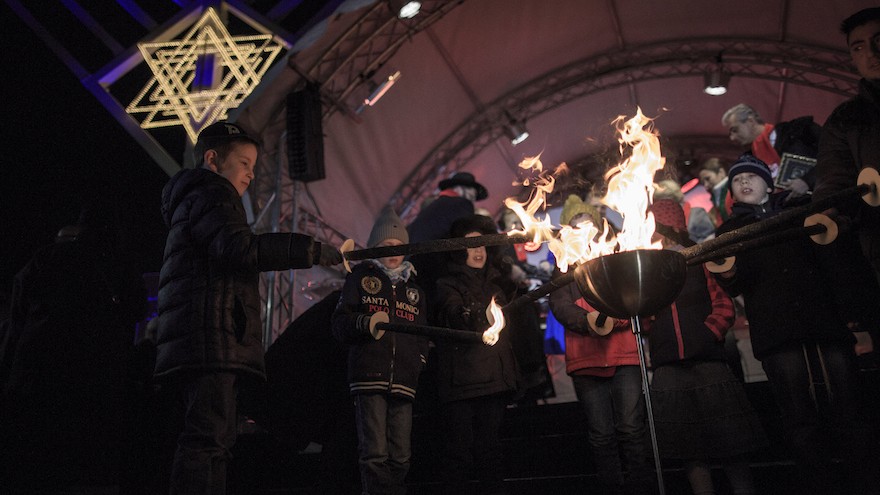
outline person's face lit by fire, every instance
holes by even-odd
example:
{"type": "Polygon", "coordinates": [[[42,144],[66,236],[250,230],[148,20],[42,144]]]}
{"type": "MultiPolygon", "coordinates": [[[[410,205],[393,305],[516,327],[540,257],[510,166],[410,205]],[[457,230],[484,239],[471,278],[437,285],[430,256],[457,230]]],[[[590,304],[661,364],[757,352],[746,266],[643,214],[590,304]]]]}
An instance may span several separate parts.
{"type": "Polygon", "coordinates": [[[226,155],[221,155],[216,149],[210,149],[205,152],[204,159],[204,166],[227,179],[236,190],[239,196],[243,196],[254,177],[254,169],[257,160],[258,150],[254,144],[248,143],[234,143],[226,155]]]}
{"type": "MultiPolygon", "coordinates": [[[[380,263],[387,268],[392,270],[398,268],[402,263],[404,259],[404,256],[396,256],[379,258],[380,263]]],[[[376,247],[395,246],[401,245],[404,243],[400,240],[395,238],[391,238],[381,241],[376,247]]]]}
{"type": "MultiPolygon", "coordinates": [[[[477,269],[481,269],[486,265],[487,255],[486,248],[483,246],[473,248],[468,248],[467,251],[466,265],[471,268],[477,269]]],[[[467,237],[477,237],[482,235],[480,232],[470,232],[464,236],[467,237]]]]}
{"type": "Polygon", "coordinates": [[[742,146],[750,146],[755,139],[763,132],[764,126],[756,121],[753,117],[749,117],[744,121],[739,120],[734,114],[727,119],[725,123],[728,129],[730,140],[742,146]]]}
{"type": "Polygon", "coordinates": [[[711,192],[715,186],[723,180],[727,176],[725,171],[721,169],[714,171],[708,169],[704,169],[699,172],[699,177],[701,185],[709,192],[711,192]]]}
{"type": "Polygon", "coordinates": [[[854,28],[850,33],[848,37],[848,44],[851,57],[854,64],[859,74],[866,79],[873,80],[880,80],[880,21],[876,20],[854,28]]]}
{"type": "Polygon", "coordinates": [[[731,191],[736,201],[743,203],[754,205],[759,205],[764,203],[767,199],[769,194],[772,190],[760,175],[749,172],[743,172],[736,175],[731,181],[731,191]]]}

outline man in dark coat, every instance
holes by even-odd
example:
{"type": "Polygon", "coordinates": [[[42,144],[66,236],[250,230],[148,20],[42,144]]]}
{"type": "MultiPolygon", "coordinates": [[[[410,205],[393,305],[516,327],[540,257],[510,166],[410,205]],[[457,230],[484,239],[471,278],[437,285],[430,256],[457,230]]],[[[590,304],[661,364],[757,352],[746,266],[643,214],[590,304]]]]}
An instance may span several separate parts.
{"type": "Polygon", "coordinates": [[[122,485],[122,460],[131,449],[125,444],[127,379],[136,322],[146,317],[147,302],[144,281],[134,262],[120,247],[120,227],[111,205],[102,204],[82,210],[75,240],[57,243],[40,250],[16,276],[11,301],[11,314],[0,360],[3,364],[0,437],[0,463],[3,467],[0,492],[9,493],[54,493],[74,486],[106,489],[122,485]]]}
{"type": "MultiPolygon", "coordinates": [[[[440,195],[421,210],[413,222],[407,226],[411,243],[448,238],[451,225],[460,218],[474,214],[474,202],[488,198],[488,192],[485,187],[476,181],[472,173],[460,172],[439,182],[440,195]]],[[[441,252],[412,256],[410,260],[415,268],[420,286],[430,295],[435,281],[443,274],[445,266],[445,255],[441,252]]]]}
{"type": "MultiPolygon", "coordinates": [[[[817,179],[814,200],[819,200],[839,191],[856,185],[858,175],[864,168],[880,168],[880,6],[859,11],[842,22],[841,30],[846,36],[851,58],[861,77],[858,96],[838,106],[826,121],[820,141],[818,161],[816,167],[817,179]]],[[[854,198],[837,209],[859,222],[859,235],[864,255],[870,262],[878,281],[880,281],[880,209],[869,206],[859,199],[854,198]]]]}
{"type": "Polygon", "coordinates": [[[260,313],[259,272],[309,267],[314,264],[331,265],[341,262],[340,252],[305,235],[289,233],[254,234],[248,225],[241,198],[253,178],[258,152],[258,143],[236,124],[219,122],[207,127],[201,132],[194,151],[198,168],[184,170],[175,175],[163,189],[162,200],[163,217],[169,229],[159,287],[159,322],[155,376],[159,378],[174,377],[180,385],[185,412],[184,427],[179,438],[171,475],[171,493],[225,493],[227,460],[237,433],[237,389],[242,375],[265,379],[260,313]]]}

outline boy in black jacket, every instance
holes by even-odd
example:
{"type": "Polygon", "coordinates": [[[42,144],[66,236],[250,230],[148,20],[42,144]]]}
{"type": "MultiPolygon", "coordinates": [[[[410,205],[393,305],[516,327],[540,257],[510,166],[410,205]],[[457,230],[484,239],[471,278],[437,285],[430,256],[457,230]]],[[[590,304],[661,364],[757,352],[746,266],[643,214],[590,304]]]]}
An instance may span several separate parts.
{"type": "MultiPolygon", "coordinates": [[[[831,451],[822,444],[828,432],[819,411],[830,405],[830,418],[843,454],[848,458],[853,491],[843,493],[876,493],[877,485],[866,481],[870,473],[865,469],[870,436],[866,425],[857,414],[857,398],[853,344],[855,340],[844,321],[831,284],[820,268],[815,247],[809,239],[802,238],[738,253],[732,269],[717,275],[719,283],[733,296],[743,294],[754,356],[761,361],[782,416],[797,465],[802,471],[805,490],[814,493],[839,493],[828,473],[831,451]]],[[[731,192],[735,200],[731,218],[719,227],[718,235],[773,216],[794,205],[795,201],[788,201],[789,191],[772,194],[772,177],[768,166],[751,155],[742,155],[729,170],[731,192]]]]}
{"type": "Polygon", "coordinates": [[[171,493],[201,493],[224,494],[226,490],[226,467],[237,433],[237,396],[242,377],[249,376],[265,380],[258,272],[310,267],[314,264],[333,265],[342,261],[339,251],[306,235],[290,233],[253,234],[248,224],[241,198],[254,177],[254,169],[259,151],[257,141],[236,124],[219,122],[202,129],[194,149],[197,168],[183,170],[170,179],[162,194],[162,214],[169,229],[159,283],[157,357],[154,375],[160,379],[173,378],[179,387],[185,413],[183,430],[179,437],[171,475],[171,493]]]}
{"type": "MultiPolygon", "coordinates": [[[[380,312],[387,313],[389,321],[397,323],[427,325],[427,303],[423,290],[415,283],[413,265],[399,256],[370,260],[356,265],[346,279],[341,298],[332,320],[333,332],[337,339],[349,346],[348,373],[350,392],[354,397],[359,446],[359,461],[363,494],[401,494],[406,492],[405,481],[410,465],[411,449],[412,409],[420,373],[425,366],[429,343],[425,337],[401,333],[386,332],[373,339],[367,324],[371,315],[380,312]]],[[[386,207],[374,225],[368,241],[368,247],[408,244],[408,233],[400,218],[390,207],[386,207]]]]}

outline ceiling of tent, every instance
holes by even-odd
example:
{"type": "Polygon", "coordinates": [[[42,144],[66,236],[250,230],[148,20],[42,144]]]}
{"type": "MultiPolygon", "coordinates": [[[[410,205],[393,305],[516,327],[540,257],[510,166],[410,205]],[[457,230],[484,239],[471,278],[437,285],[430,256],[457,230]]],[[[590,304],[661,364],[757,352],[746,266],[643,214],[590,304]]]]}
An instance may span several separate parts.
{"type": "MultiPolygon", "coordinates": [[[[618,115],[634,116],[637,107],[654,120],[670,170],[685,179],[694,165],[711,156],[732,159],[740,151],[728,141],[719,119],[726,109],[742,101],[754,107],[769,123],[810,115],[822,124],[833,108],[854,93],[857,80],[837,28],[843,17],[874,4],[864,0],[743,0],[739,2],[692,0],[649,2],[638,0],[496,0],[424,1],[421,15],[408,21],[394,18],[384,1],[350,0],[300,41],[281,66],[233,117],[261,134],[266,148],[251,195],[255,210],[263,225],[302,217],[309,220],[294,227],[327,237],[352,238],[361,245],[367,238],[374,217],[385,204],[393,204],[407,220],[414,217],[422,200],[433,193],[438,181],[459,169],[473,173],[490,191],[489,199],[476,204],[497,214],[505,197],[522,194],[520,160],[538,155],[548,169],[564,162],[576,168],[572,176],[596,179],[612,164],[617,144],[613,121],[618,115]],[[303,87],[306,78],[321,85],[325,179],[294,186],[286,171],[286,95],[303,87]],[[711,96],[702,93],[704,72],[720,62],[732,75],[727,95],[711,96]],[[400,70],[400,80],[374,105],[356,114],[359,103],[370,93],[371,85],[400,70]],[[502,131],[508,115],[524,120],[531,137],[515,147],[502,131]]],[[[565,193],[583,186],[568,178],[558,184],[565,193]]]]}

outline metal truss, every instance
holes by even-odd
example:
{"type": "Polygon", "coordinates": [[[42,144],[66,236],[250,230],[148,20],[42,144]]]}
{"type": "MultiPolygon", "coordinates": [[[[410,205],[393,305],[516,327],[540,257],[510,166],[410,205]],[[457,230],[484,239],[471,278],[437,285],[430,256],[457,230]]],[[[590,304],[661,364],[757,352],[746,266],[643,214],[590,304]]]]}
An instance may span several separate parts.
{"type": "Polygon", "coordinates": [[[401,183],[391,200],[405,222],[415,217],[417,205],[431,192],[439,174],[461,169],[479,153],[503,135],[504,112],[508,110],[524,120],[536,116],[579,98],[628,84],[632,82],[700,75],[717,66],[720,57],[725,69],[737,77],[772,80],[801,85],[849,97],[857,93],[858,77],[850,70],[848,54],[839,50],[787,42],[745,39],[690,39],[664,42],[609,52],[575,62],[544,74],[502,96],[466,119],[459,127],[440,141],[401,183]]]}
{"type": "MultiPolygon", "coordinates": [[[[288,231],[310,235],[320,242],[339,247],[349,237],[331,226],[317,213],[304,205],[300,198],[307,195],[307,184],[292,182],[286,172],[286,153],[285,149],[286,135],[282,134],[279,140],[279,148],[271,153],[267,153],[261,160],[265,166],[260,171],[261,182],[252,184],[255,194],[251,204],[262,206],[251,227],[256,233],[288,231]],[[275,168],[265,167],[268,163],[275,168]]],[[[297,310],[295,303],[297,287],[301,286],[297,280],[297,273],[294,269],[282,272],[264,272],[260,278],[260,290],[264,303],[264,312],[263,343],[267,348],[275,338],[295,317],[297,310]]]]}
{"type": "Polygon", "coordinates": [[[324,114],[325,119],[340,111],[354,118],[353,107],[345,102],[349,96],[360,86],[371,81],[372,76],[395,54],[402,44],[410,40],[412,36],[435,23],[465,0],[429,0],[423,2],[419,15],[412,19],[400,19],[390,11],[386,1],[378,1],[372,6],[335,41],[307,71],[308,79],[321,83],[321,94],[328,104],[324,114]]]}

